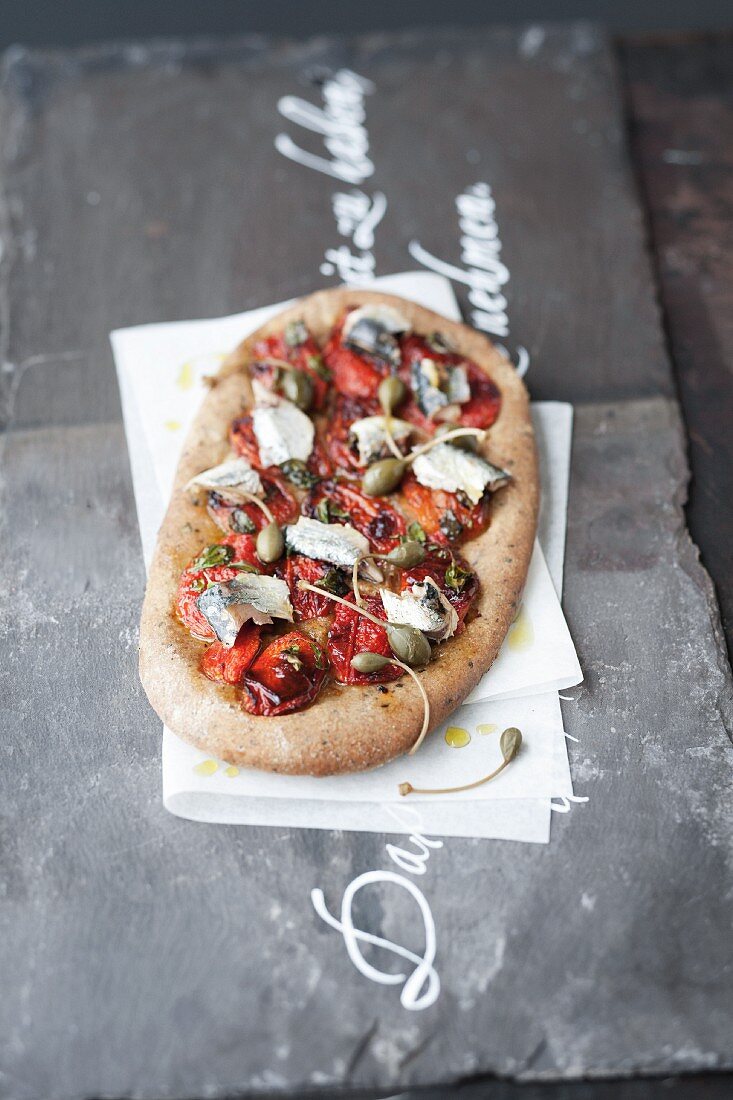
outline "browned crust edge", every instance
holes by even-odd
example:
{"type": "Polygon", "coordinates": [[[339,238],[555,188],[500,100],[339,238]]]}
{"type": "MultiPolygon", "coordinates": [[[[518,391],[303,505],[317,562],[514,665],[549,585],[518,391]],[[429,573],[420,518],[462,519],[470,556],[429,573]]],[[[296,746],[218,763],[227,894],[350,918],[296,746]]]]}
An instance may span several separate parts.
{"type": "Polygon", "coordinates": [[[209,682],[198,670],[202,649],[171,612],[181,570],[212,536],[212,525],[203,507],[193,504],[183,487],[194,474],[223,460],[229,450],[227,436],[230,421],[250,404],[251,392],[246,369],[254,342],[281,329],[289,321],[302,317],[320,342],[346,305],[385,301],[399,308],[418,332],[444,331],[460,350],[488,372],[502,391],[502,409],[483,450],[490,461],[511,471],[514,479],[495,495],[490,528],[461,549],[482,582],[477,611],[463,634],[439,646],[431,666],[419,674],[430,698],[432,731],[466,698],[492,664],[519,606],[535,537],[539,492],[536,453],[527,392],[512,366],[484,335],[405,300],[376,292],[333,289],[312,294],[278,314],[240,344],[223,365],[185,441],[170,503],[160,530],[141,612],[140,676],[149,701],[164,723],[181,738],[227,763],[291,774],[328,775],[365,770],[385,763],[409,750],[422,726],[423,707],[414,683],[406,676],[383,692],[376,687],[341,687],[331,682],[308,710],[278,717],[253,717],[240,709],[236,690],[209,682]]]}

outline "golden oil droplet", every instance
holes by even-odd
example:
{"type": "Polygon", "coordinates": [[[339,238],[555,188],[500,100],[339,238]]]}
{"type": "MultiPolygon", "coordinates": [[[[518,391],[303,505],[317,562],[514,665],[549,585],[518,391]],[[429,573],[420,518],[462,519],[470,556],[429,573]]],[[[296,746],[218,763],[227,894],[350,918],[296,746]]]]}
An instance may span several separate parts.
{"type": "Polygon", "coordinates": [[[445,741],[450,747],[457,748],[465,747],[470,742],[471,738],[469,732],[464,728],[451,726],[446,730],[445,737],[445,741]]]}
{"type": "Polygon", "coordinates": [[[213,759],[207,759],[192,768],[196,774],[204,776],[212,776],[218,769],[219,765],[217,761],[213,759]]]}
{"type": "Polygon", "coordinates": [[[233,765],[229,765],[225,770],[225,775],[230,778],[235,777],[239,775],[239,768],[233,765]]]}
{"type": "Polygon", "coordinates": [[[181,367],[177,380],[177,384],[180,389],[184,391],[191,389],[194,383],[194,376],[192,363],[187,360],[181,367]]]}
{"type": "Polygon", "coordinates": [[[516,619],[509,629],[508,636],[508,645],[510,649],[516,652],[523,652],[529,649],[534,643],[535,638],[534,629],[531,621],[524,607],[522,607],[516,619]]]}
{"type": "Polygon", "coordinates": [[[179,421],[175,420],[168,420],[164,422],[165,428],[170,431],[174,432],[180,430],[182,425],[179,421]]]}
{"type": "Polygon", "coordinates": [[[489,735],[495,733],[498,729],[498,725],[494,723],[487,723],[483,724],[476,725],[476,732],[483,735],[489,735]]]}

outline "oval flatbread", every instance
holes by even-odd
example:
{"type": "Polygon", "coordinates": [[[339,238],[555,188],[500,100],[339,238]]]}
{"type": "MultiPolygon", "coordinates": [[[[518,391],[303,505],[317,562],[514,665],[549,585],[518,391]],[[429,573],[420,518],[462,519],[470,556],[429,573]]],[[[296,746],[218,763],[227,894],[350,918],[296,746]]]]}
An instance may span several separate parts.
{"type": "MultiPolygon", "coordinates": [[[[410,322],[415,334],[443,333],[452,348],[487,373],[501,392],[501,410],[480,448],[487,460],[511,473],[511,481],[491,496],[489,528],[460,546],[461,555],[478,577],[480,591],[462,632],[435,646],[431,663],[418,674],[430,701],[430,730],[439,726],[474,688],[491,665],[518,610],[535,536],[539,492],[536,455],[527,392],[512,366],[484,335],[404,300],[374,292],[337,289],[318,292],[297,302],[247,338],[222,365],[186,439],[149,575],[142,614],[140,645],[140,676],[152,707],[173,732],[207,753],[229,763],[283,773],[323,776],[375,768],[408,751],[417,739],[423,720],[423,702],[409,675],[385,684],[339,685],[328,675],[314,701],[304,710],[260,717],[243,710],[241,687],[213,682],[200,672],[205,643],[192,636],[176,615],[176,599],[180,574],[205,547],[222,538],[206,509],[205,493],[190,493],[190,480],[231,458],[230,423],[253,406],[253,394],[249,370],[253,347],[267,337],[282,333],[289,323],[302,321],[321,347],[346,308],[379,304],[391,306],[410,322]]],[[[289,630],[309,627],[298,622],[285,624],[289,630]]]]}

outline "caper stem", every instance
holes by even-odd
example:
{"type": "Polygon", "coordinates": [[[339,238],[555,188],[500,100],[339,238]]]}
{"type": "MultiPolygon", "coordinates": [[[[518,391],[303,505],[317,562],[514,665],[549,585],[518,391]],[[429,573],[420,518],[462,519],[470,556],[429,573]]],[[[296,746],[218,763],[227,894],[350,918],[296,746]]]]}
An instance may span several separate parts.
{"type": "Polygon", "coordinates": [[[421,694],[424,708],[424,713],[422,727],[417,739],[409,751],[408,755],[414,754],[423,742],[428,730],[430,714],[430,706],[428,697],[424,687],[414,670],[407,665],[396,658],[392,658],[391,663],[399,667],[409,674],[416,684],[421,694]]]}
{"type": "Polygon", "coordinates": [[[365,559],[375,557],[371,554],[360,556],[355,560],[352,572],[352,586],[356,605],[363,608],[363,602],[358,581],[358,570],[361,564],[365,559]]]}
{"type": "Polygon", "coordinates": [[[237,490],[238,495],[247,501],[258,506],[270,523],[274,523],[275,522],[273,514],[267,505],[255,495],[243,490],[237,490]]]}
{"type": "Polygon", "coordinates": [[[389,553],[378,553],[372,552],[359,556],[355,561],[352,572],[352,586],[354,593],[356,603],[359,607],[363,607],[363,601],[359,587],[358,572],[360,565],[365,561],[371,560],[374,561],[381,560],[390,562],[389,553]]]}
{"type": "Polygon", "coordinates": [[[443,443],[456,438],[472,435],[482,439],[486,434],[484,429],[479,429],[467,427],[452,430],[434,438],[411,451],[404,459],[407,464],[411,464],[416,458],[425,453],[439,443],[443,443]]]}
{"type": "Polygon", "coordinates": [[[364,605],[359,586],[358,577],[358,571],[360,566],[364,561],[381,559],[386,561],[388,557],[386,554],[370,553],[359,556],[356,560],[352,570],[352,586],[356,603],[362,609],[364,605]]]}
{"type": "MultiPolygon", "coordinates": [[[[488,775],[476,781],[464,785],[440,789],[430,789],[414,788],[408,781],[399,785],[399,793],[404,796],[412,793],[432,795],[440,795],[450,793],[455,793],[474,789],[488,782],[497,776],[506,768],[513,758],[503,760],[501,765],[488,775]]],[[[410,751],[415,752],[414,748],[410,751]]]]}
{"type": "Polygon", "coordinates": [[[394,456],[399,459],[403,459],[404,455],[394,439],[392,432],[392,416],[391,411],[385,410],[384,420],[385,438],[388,446],[394,456]]]}

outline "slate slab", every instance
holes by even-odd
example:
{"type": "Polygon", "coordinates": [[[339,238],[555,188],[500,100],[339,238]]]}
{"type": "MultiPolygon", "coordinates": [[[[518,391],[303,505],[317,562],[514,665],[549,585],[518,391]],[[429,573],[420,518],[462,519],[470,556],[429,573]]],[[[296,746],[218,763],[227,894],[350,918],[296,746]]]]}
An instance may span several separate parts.
{"type": "Polygon", "coordinates": [[[733,418],[733,385],[730,374],[733,361],[733,135],[733,37],[720,34],[624,44],[621,54],[631,114],[631,141],[649,214],[662,301],[689,442],[692,479],[688,509],[690,528],[716,585],[729,655],[733,652],[733,446],[730,429],[733,418]]]}
{"type": "MultiPolygon", "coordinates": [[[[0,1090],[9,1098],[225,1096],[245,1091],[340,1087],[394,1089],[487,1073],[523,1080],[730,1068],[730,937],[730,682],[712,591],[683,525],[686,457],[622,135],[612,59],[602,36],[581,27],[550,31],[392,36],[294,46],[260,42],[113,48],[66,55],[12,54],[5,64],[2,131],[5,252],[2,275],[5,434],[2,461],[2,697],[0,1090]],[[388,195],[390,215],[372,250],[379,272],[414,266],[406,247],[412,239],[459,263],[455,197],[470,181],[491,175],[509,280],[511,339],[531,349],[534,394],[578,402],[569,522],[566,608],[587,678],[565,711],[579,802],[558,816],[550,847],[452,840],[432,854],[421,886],[436,919],[441,997],[424,1013],[406,1013],[394,988],[372,985],[353,970],[340,937],[312,915],[308,893],[320,886],[333,910],[353,876],[390,865],[383,836],[195,825],[165,815],[160,803],[159,728],[135,677],[136,626],[143,576],[128,467],[106,332],[121,323],[223,313],[313,288],[324,251],[340,239],[331,208],[331,182],[274,153],[278,96],[294,93],[317,100],[321,67],[348,64],[375,82],[367,110],[376,171],[367,186],[388,195]]],[[[375,886],[359,900],[360,926],[420,951],[423,936],[405,891],[375,886]]]]}

